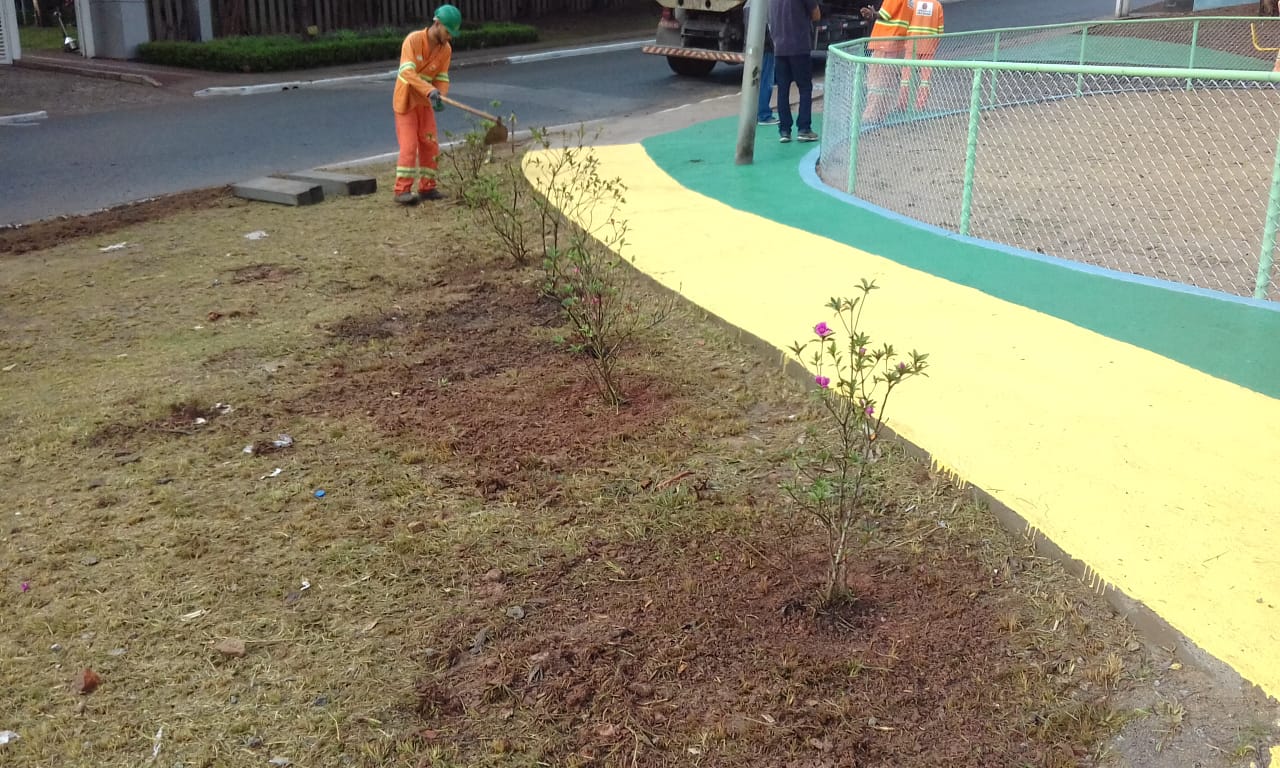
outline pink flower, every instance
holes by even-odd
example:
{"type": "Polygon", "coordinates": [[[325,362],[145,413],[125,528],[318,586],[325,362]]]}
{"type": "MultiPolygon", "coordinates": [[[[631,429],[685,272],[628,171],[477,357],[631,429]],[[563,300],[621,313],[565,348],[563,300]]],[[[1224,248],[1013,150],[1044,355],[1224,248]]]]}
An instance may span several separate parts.
{"type": "Polygon", "coordinates": [[[857,353],[859,356],[863,356],[867,353],[865,347],[860,347],[857,353]]]}
{"type": "Polygon", "coordinates": [[[829,378],[821,375],[817,375],[814,379],[819,388],[826,389],[829,387],[830,382],[829,378]]]}
{"type": "Polygon", "coordinates": [[[868,404],[865,408],[864,411],[867,416],[871,416],[874,415],[875,410],[873,405],[868,404]]]}
{"type": "Polygon", "coordinates": [[[900,372],[904,372],[907,368],[906,362],[900,362],[897,366],[897,370],[900,372]]]}
{"type": "Polygon", "coordinates": [[[833,334],[834,332],[828,325],[826,322],[819,322],[814,328],[814,333],[820,338],[824,339],[833,334]]]}
{"type": "Polygon", "coordinates": [[[20,585],[21,592],[25,593],[30,590],[30,586],[29,582],[23,581],[20,585]]]}

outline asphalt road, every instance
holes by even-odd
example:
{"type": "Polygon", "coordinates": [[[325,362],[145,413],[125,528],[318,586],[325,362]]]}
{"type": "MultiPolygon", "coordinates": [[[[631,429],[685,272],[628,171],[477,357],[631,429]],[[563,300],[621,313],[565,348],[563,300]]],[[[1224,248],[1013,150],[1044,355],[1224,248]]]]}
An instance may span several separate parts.
{"type": "MultiPolygon", "coordinates": [[[[390,81],[294,90],[249,96],[216,97],[102,113],[55,118],[28,126],[0,126],[0,225],[24,223],[59,215],[83,213],[126,202],[185,190],[233,183],[269,173],[310,168],[394,151],[395,143],[389,105],[390,81]]],[[[705,80],[674,77],[663,59],[639,53],[638,49],[518,64],[471,67],[455,72],[453,95],[482,108],[497,100],[501,114],[515,113],[524,126],[555,126],[648,112],[735,92],[740,87],[741,67],[720,66],[705,80]]],[[[965,0],[947,7],[948,31],[1076,20],[1104,16],[1114,10],[1113,0],[965,0]]],[[[468,118],[456,110],[441,112],[441,134],[459,134],[468,129],[468,118]]]]}

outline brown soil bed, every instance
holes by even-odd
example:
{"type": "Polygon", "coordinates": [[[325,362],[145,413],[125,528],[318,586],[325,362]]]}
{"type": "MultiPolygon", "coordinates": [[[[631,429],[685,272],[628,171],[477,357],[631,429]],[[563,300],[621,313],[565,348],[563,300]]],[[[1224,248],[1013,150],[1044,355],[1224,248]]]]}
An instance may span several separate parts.
{"type": "Polygon", "coordinates": [[[182,212],[203,209],[233,200],[229,187],[218,187],[176,194],[119,206],[95,213],[81,216],[63,216],[17,226],[0,227],[0,255],[17,255],[50,248],[76,238],[91,237],[106,234],[182,212]]]}

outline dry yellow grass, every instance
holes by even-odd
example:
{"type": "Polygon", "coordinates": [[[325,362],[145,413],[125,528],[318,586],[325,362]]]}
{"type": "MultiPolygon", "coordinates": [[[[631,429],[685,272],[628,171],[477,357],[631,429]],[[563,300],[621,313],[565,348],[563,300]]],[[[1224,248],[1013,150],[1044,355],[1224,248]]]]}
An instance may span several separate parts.
{"type": "MultiPolygon", "coordinates": [[[[527,585],[541,583],[557,558],[579,556],[591,542],[681,546],[704,540],[716,549],[687,555],[715,564],[747,558],[785,571],[787,553],[754,550],[754,532],[781,526],[803,542],[806,528],[775,505],[786,454],[815,415],[789,380],[691,308],[682,307],[645,355],[627,362],[633,374],[669,382],[686,406],[593,464],[526,469],[531,478],[555,477],[555,495],[486,494],[466,474],[475,470],[455,437],[387,428],[399,390],[368,390],[424,353],[405,339],[427,340],[440,316],[497,284],[533,287],[534,271],[508,269],[492,239],[452,204],[400,209],[388,203],[386,170],[381,194],[293,210],[232,200],[0,262],[0,485],[5,491],[0,537],[0,726],[21,736],[0,749],[4,766],[138,766],[238,766],[285,758],[297,766],[565,765],[567,735],[522,712],[485,744],[436,742],[422,735],[414,682],[439,667],[442,645],[488,609],[477,596],[482,574],[496,568],[527,585]],[[102,675],[101,687],[87,696],[72,692],[71,681],[85,667],[102,675]],[[332,381],[355,376],[357,404],[333,398],[332,381]],[[285,434],[293,446],[259,456],[242,450],[285,434]],[[215,648],[227,640],[244,642],[243,657],[215,648]],[[699,483],[668,482],[689,471],[699,483]],[[444,278],[471,275],[465,288],[444,278]]],[[[1127,686],[1145,658],[1121,622],[1057,567],[1037,558],[948,480],[899,455],[890,462],[882,492],[896,500],[896,515],[881,522],[870,555],[918,557],[961,552],[1009,575],[999,628],[1025,657],[1021,679],[997,681],[1041,720],[1027,734],[1092,751],[1121,720],[1094,692],[1127,686]]],[[[587,560],[571,572],[580,590],[604,589],[626,579],[620,566],[587,560]]],[[[412,386],[442,390],[467,383],[425,375],[412,386]]],[[[537,344],[549,331],[531,327],[505,343],[537,344]]]]}

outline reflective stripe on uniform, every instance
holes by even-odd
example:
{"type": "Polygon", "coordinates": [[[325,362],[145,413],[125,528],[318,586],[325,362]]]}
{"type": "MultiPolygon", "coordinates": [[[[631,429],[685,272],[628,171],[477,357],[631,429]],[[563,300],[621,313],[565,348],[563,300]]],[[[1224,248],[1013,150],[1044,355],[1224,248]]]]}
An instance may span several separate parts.
{"type": "Polygon", "coordinates": [[[395,172],[396,178],[424,178],[431,179],[436,178],[438,171],[427,167],[402,167],[398,166],[395,172]]]}

